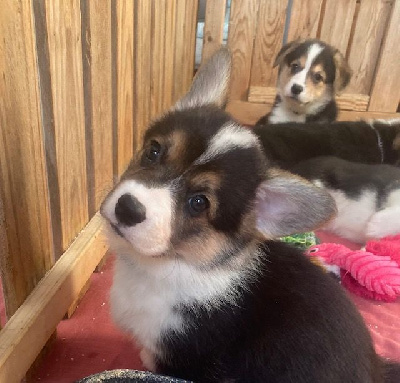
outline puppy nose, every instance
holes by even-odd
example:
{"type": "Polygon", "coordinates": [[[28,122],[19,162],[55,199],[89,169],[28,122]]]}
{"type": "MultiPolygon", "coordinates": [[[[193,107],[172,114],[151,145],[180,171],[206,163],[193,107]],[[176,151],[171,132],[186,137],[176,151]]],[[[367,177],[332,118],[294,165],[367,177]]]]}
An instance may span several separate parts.
{"type": "Polygon", "coordinates": [[[119,224],[120,223],[126,226],[133,226],[144,221],[146,217],[146,209],[135,197],[130,194],[123,194],[118,200],[115,209],[115,214],[119,224]]]}
{"type": "Polygon", "coordinates": [[[292,85],[291,90],[292,94],[296,95],[300,94],[303,90],[303,86],[302,86],[298,84],[293,84],[293,87],[292,85]]]}

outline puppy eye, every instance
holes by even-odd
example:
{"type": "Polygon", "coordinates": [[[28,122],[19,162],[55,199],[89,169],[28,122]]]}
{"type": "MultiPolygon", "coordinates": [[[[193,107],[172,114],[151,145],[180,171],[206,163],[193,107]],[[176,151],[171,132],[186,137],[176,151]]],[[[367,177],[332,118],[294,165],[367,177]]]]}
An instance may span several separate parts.
{"type": "Polygon", "coordinates": [[[189,212],[192,216],[196,216],[203,212],[204,211],[209,208],[209,201],[206,196],[202,195],[196,195],[194,196],[189,198],[188,200],[188,204],[189,212]]]}
{"type": "Polygon", "coordinates": [[[161,152],[161,145],[156,141],[152,140],[150,144],[150,146],[148,150],[146,151],[145,156],[148,162],[153,163],[157,162],[160,156],[161,152]]]}
{"type": "Polygon", "coordinates": [[[290,65],[291,73],[293,74],[298,73],[301,69],[300,65],[297,63],[295,62],[290,65]]]}
{"type": "Polygon", "coordinates": [[[322,75],[319,73],[315,73],[313,76],[313,78],[316,84],[317,83],[318,83],[322,81],[323,79],[322,75]]]}

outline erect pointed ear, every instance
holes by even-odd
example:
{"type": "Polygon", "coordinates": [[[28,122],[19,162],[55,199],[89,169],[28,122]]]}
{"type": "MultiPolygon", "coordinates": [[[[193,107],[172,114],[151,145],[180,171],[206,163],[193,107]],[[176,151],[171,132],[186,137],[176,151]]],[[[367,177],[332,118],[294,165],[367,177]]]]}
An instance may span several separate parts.
{"type": "Polygon", "coordinates": [[[336,212],[336,205],[333,199],[324,189],[317,187],[300,177],[278,170],[273,170],[269,178],[258,187],[256,199],[257,229],[267,238],[272,239],[292,234],[314,230],[329,220],[336,212]]]}
{"type": "Polygon", "coordinates": [[[334,87],[335,93],[339,94],[349,83],[352,75],[352,71],[346,60],[340,51],[336,50],[334,54],[334,60],[336,69],[335,72],[335,78],[334,87]]]}
{"type": "Polygon", "coordinates": [[[210,57],[210,58],[198,71],[196,75],[189,91],[182,99],[177,102],[173,109],[180,110],[210,104],[214,104],[220,107],[226,106],[227,96],[230,81],[231,67],[231,56],[229,50],[226,48],[221,48],[210,57]]]}
{"type": "Polygon", "coordinates": [[[275,67],[282,64],[286,56],[306,40],[298,38],[300,39],[298,39],[290,42],[284,45],[278,53],[276,57],[274,62],[273,67],[275,67]]]}

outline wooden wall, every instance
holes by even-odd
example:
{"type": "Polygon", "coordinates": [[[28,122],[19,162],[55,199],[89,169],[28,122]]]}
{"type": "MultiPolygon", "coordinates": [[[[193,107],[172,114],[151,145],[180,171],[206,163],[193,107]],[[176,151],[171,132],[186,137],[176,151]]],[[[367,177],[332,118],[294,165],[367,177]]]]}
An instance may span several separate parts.
{"type": "Polygon", "coordinates": [[[4,221],[0,218],[0,252],[1,277],[3,284],[8,317],[13,314],[38,282],[64,252],[98,209],[104,196],[124,170],[140,144],[141,137],[149,121],[164,111],[187,90],[193,76],[197,1],[172,0],[3,0],[0,10],[0,182],[0,197],[3,202],[4,221]]]}
{"type": "MultiPolygon", "coordinates": [[[[350,85],[338,99],[341,110],[365,112],[396,113],[400,99],[400,67],[398,63],[400,56],[400,47],[397,30],[400,22],[400,0],[232,0],[231,4],[228,39],[228,44],[233,54],[233,79],[230,97],[232,103],[229,110],[235,113],[239,108],[245,114],[256,110],[254,104],[273,104],[276,92],[277,68],[273,68],[273,62],[284,41],[290,41],[297,38],[317,37],[339,48],[346,57],[354,73],[350,85]]],[[[203,49],[203,55],[206,59],[223,40],[220,27],[226,7],[225,1],[208,0],[205,24],[205,39],[203,49]]]]}

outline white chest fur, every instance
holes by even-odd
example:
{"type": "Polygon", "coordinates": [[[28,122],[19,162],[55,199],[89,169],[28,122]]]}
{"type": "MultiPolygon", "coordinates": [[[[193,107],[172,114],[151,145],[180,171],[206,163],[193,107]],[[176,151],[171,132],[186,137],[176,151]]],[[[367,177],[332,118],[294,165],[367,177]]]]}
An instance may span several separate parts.
{"type": "Polygon", "coordinates": [[[175,309],[178,304],[186,304],[218,305],[219,302],[235,298],[235,287],[240,284],[239,272],[222,270],[202,271],[179,261],[171,260],[150,259],[144,264],[138,264],[128,258],[118,256],[115,267],[114,281],[111,292],[111,306],[113,318],[121,328],[135,337],[141,345],[155,354],[161,355],[157,345],[162,332],[169,329],[180,331],[185,331],[185,324],[179,312],[175,309]]]}
{"type": "Polygon", "coordinates": [[[293,112],[288,108],[286,106],[283,102],[281,102],[278,104],[273,108],[269,117],[269,122],[272,123],[296,122],[305,122],[306,118],[305,114],[297,114],[293,112]]]}

